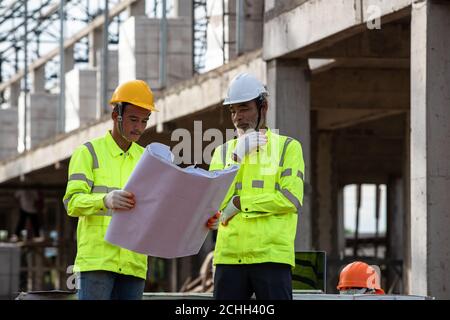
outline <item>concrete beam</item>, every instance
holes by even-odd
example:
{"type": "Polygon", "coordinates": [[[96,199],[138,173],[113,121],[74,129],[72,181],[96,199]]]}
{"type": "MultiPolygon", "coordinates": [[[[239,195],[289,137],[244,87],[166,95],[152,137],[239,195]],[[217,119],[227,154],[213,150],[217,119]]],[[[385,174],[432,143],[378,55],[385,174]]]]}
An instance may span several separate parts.
{"type": "Polygon", "coordinates": [[[411,274],[410,293],[433,296],[439,299],[450,299],[450,229],[450,217],[448,200],[450,196],[450,148],[448,148],[448,137],[450,137],[450,38],[442,30],[450,30],[450,5],[449,1],[427,0],[418,2],[413,5],[411,27],[411,150],[411,274]]]}
{"type": "Polygon", "coordinates": [[[410,69],[410,58],[363,58],[355,57],[353,58],[319,59],[314,58],[308,60],[310,66],[311,72],[313,76],[336,68],[348,68],[375,69],[410,69]]]}
{"type": "Polygon", "coordinates": [[[395,69],[409,69],[410,65],[410,58],[360,58],[356,57],[354,58],[336,58],[336,65],[340,67],[351,68],[362,68],[395,69]]]}
{"type": "Polygon", "coordinates": [[[366,30],[366,24],[372,17],[367,14],[368,5],[376,5],[383,17],[382,22],[386,23],[410,15],[410,10],[411,0],[384,1],[380,0],[364,1],[361,7],[361,2],[352,0],[329,1],[325,0],[309,0],[288,11],[278,15],[265,22],[264,27],[263,54],[264,60],[271,60],[297,51],[297,56],[306,57],[313,52],[320,50],[366,30]]]}
{"type": "MultiPolygon", "coordinates": [[[[225,96],[229,82],[240,72],[250,72],[266,83],[266,65],[261,56],[261,51],[256,51],[245,55],[226,65],[173,86],[168,90],[162,92],[155,102],[160,112],[152,114],[146,130],[154,129],[157,124],[167,122],[190,115],[196,112],[221,104],[225,96]]],[[[97,123],[87,128],[81,128],[70,133],[61,135],[49,140],[40,146],[7,161],[0,162],[0,184],[6,181],[51,165],[69,158],[75,148],[89,140],[102,135],[113,126],[109,115],[104,117],[97,123]]]]}
{"type": "Polygon", "coordinates": [[[410,55],[410,28],[409,23],[390,23],[392,24],[383,25],[381,29],[366,30],[362,33],[341,41],[331,46],[315,52],[308,55],[312,58],[324,58],[328,59],[335,58],[399,58],[408,59],[410,55]]]}
{"type": "Polygon", "coordinates": [[[333,109],[337,108],[352,109],[409,110],[410,100],[410,77],[409,70],[367,69],[340,68],[313,75],[311,85],[311,101],[313,110],[324,109],[333,109]]]}
{"type": "Polygon", "coordinates": [[[4,182],[19,176],[53,165],[59,161],[69,158],[73,152],[78,146],[95,137],[101,136],[105,134],[107,130],[112,128],[112,120],[107,120],[83,130],[78,130],[71,134],[57,137],[44,146],[38,147],[5,162],[0,162],[0,182],[4,182]]]}
{"type": "Polygon", "coordinates": [[[335,130],[353,126],[375,120],[407,112],[406,111],[398,110],[385,110],[363,109],[337,109],[333,110],[318,110],[318,128],[322,130],[335,130]]]}

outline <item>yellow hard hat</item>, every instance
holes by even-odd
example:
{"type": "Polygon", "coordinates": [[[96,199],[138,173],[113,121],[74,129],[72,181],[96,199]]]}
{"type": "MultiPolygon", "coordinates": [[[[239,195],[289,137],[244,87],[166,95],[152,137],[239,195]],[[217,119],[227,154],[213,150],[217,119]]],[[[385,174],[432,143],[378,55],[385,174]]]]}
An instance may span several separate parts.
{"type": "Polygon", "coordinates": [[[140,107],[152,111],[159,111],[155,108],[154,101],[154,96],[152,91],[145,81],[141,80],[132,80],[127,82],[120,84],[115,90],[110,101],[111,105],[115,103],[122,102],[126,102],[140,107]]]}

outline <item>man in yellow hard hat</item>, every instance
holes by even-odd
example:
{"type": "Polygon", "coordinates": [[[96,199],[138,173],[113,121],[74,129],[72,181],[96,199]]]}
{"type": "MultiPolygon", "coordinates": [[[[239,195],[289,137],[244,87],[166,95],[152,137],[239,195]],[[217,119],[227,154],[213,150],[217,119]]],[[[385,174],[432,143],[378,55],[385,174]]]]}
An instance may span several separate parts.
{"type": "Polygon", "coordinates": [[[63,200],[66,209],[69,216],[78,218],[77,237],[77,253],[74,270],[79,273],[78,299],[142,299],[147,271],[147,256],[133,252],[111,244],[103,240],[110,221],[112,211],[128,211],[136,205],[133,194],[122,189],[145,149],[136,143],[145,130],[151,112],[155,111],[153,92],[143,80],[132,80],[118,86],[111,99],[113,128],[103,136],[92,140],[78,147],[72,155],[69,166],[67,188],[63,200]]]}
{"type": "Polygon", "coordinates": [[[267,97],[268,93],[264,85],[251,74],[244,73],[238,75],[231,81],[224,104],[230,111],[232,120],[239,137],[227,142],[216,149],[210,164],[210,170],[221,170],[239,162],[240,168],[231,187],[221,205],[220,213],[209,219],[207,224],[210,229],[218,229],[217,239],[214,254],[214,262],[216,269],[214,279],[214,298],[219,299],[249,299],[254,293],[257,299],[292,299],[292,279],[291,268],[295,266],[294,242],[298,217],[303,199],[303,188],[304,164],[300,142],[290,137],[279,135],[265,125],[268,107],[267,97]]]}

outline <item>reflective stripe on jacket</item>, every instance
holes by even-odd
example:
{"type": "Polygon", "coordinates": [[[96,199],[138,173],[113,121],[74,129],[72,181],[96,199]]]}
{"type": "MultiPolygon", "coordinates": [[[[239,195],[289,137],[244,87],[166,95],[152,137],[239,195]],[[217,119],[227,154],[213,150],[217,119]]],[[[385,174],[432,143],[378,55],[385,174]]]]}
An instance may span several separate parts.
{"type": "MultiPolygon", "coordinates": [[[[241,211],[229,221],[227,226],[220,225],[215,246],[214,264],[250,264],[268,262],[285,263],[295,267],[295,260],[294,245],[298,215],[301,211],[301,206],[303,202],[303,189],[304,165],[301,145],[297,140],[284,136],[278,135],[268,129],[268,143],[256,151],[245,157],[237,174],[234,181],[221,205],[221,210],[227,205],[233,195],[240,195],[241,211]]],[[[231,156],[236,144],[236,139],[229,141],[215,150],[209,170],[220,170],[234,163],[231,156]]]]}
{"type": "Polygon", "coordinates": [[[133,142],[126,153],[118,146],[109,132],[105,136],[93,140],[77,148],[70,159],[67,188],[63,200],[68,215],[72,217],[78,217],[77,236],[77,254],[74,268],[78,272],[98,270],[104,270],[137,277],[145,279],[147,271],[147,256],[130,251],[111,244],[105,241],[104,237],[111,218],[110,214],[103,201],[104,196],[109,192],[123,188],[145,149],[133,142]]]}

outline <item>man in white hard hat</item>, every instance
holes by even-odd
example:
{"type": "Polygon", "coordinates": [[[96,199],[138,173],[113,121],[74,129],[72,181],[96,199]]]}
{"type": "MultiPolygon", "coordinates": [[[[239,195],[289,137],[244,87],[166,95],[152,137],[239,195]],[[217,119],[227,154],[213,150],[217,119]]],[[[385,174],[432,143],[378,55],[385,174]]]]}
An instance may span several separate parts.
{"type": "Polygon", "coordinates": [[[240,163],[240,169],[220,208],[220,212],[208,220],[208,228],[218,231],[214,255],[216,270],[214,278],[214,298],[219,299],[249,299],[254,293],[257,299],[292,299],[292,284],[291,270],[295,265],[294,242],[298,217],[303,199],[303,187],[304,165],[301,144],[295,139],[277,134],[268,128],[266,124],[268,105],[267,97],[268,93],[264,85],[252,75],[244,73],[239,75],[232,80],[224,104],[231,111],[231,119],[237,131],[238,137],[216,148],[210,166],[210,170],[220,170],[236,163],[240,163]]]}

